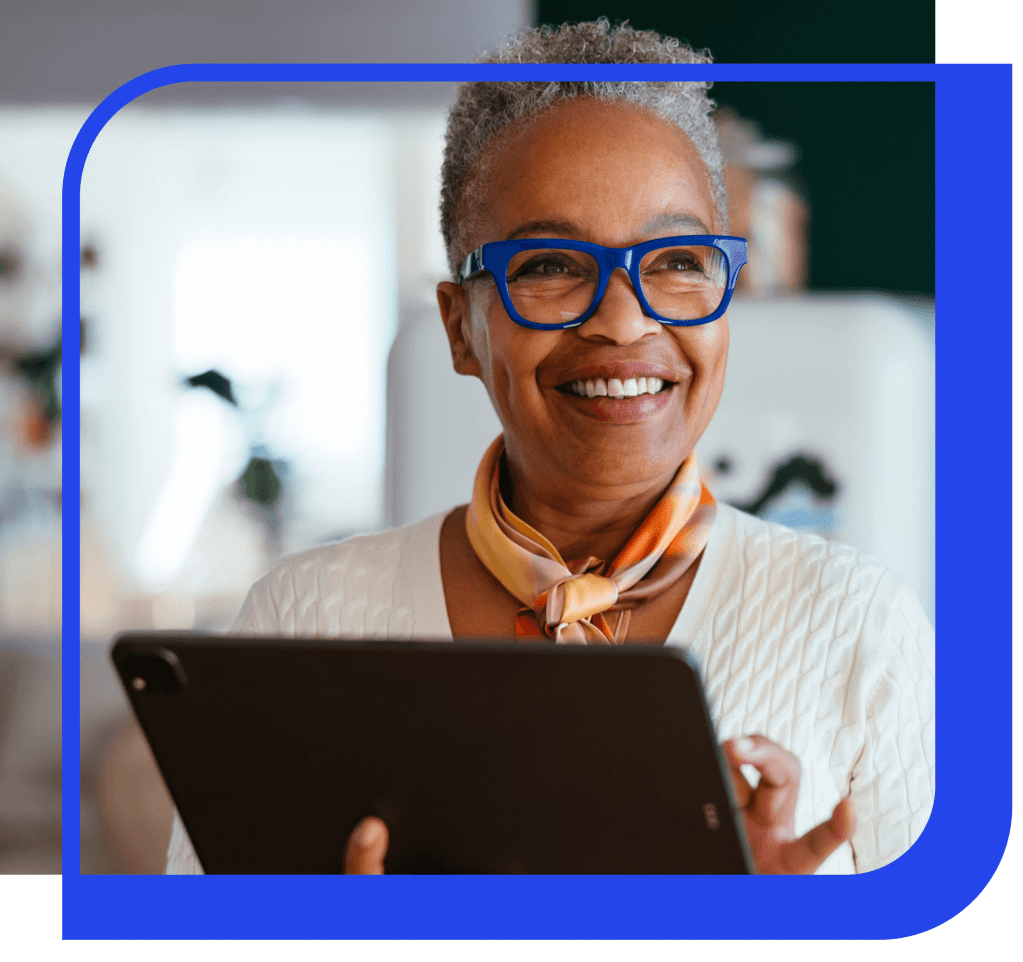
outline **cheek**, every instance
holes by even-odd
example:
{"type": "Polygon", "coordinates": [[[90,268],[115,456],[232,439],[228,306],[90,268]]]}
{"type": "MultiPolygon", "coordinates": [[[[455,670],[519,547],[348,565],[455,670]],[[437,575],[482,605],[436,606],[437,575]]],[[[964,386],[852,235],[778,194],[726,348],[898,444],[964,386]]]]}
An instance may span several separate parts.
{"type": "Polygon", "coordinates": [[[713,392],[716,398],[722,390],[727,360],[729,341],[727,326],[723,331],[716,333],[712,338],[708,339],[708,368],[710,375],[714,382],[713,392]]]}
{"type": "Polygon", "coordinates": [[[483,296],[474,301],[471,314],[471,340],[472,348],[480,367],[481,378],[495,411],[507,428],[506,412],[517,405],[516,392],[516,383],[520,375],[516,365],[521,362],[521,351],[516,350],[514,332],[507,329],[514,326],[504,313],[498,297],[492,291],[492,296],[483,296]]]}
{"type": "Polygon", "coordinates": [[[705,388],[700,433],[702,434],[710,422],[716,410],[722,394],[725,378],[729,340],[727,324],[723,320],[711,326],[722,323],[721,331],[710,332],[705,342],[706,352],[705,388]]]}
{"type": "Polygon", "coordinates": [[[508,317],[496,293],[488,300],[482,299],[472,312],[472,343],[483,372],[483,379],[495,405],[499,405],[501,399],[532,392],[536,382],[538,367],[549,352],[551,335],[526,329],[517,325],[508,317]]]}
{"type": "Polygon", "coordinates": [[[481,378],[490,390],[492,359],[494,353],[490,335],[490,327],[488,321],[488,315],[492,307],[490,293],[472,296],[469,303],[469,329],[466,334],[473,353],[481,368],[481,378]]]}
{"type": "MultiPolygon", "coordinates": [[[[702,383],[708,388],[712,386],[710,382],[721,381],[724,375],[729,345],[729,333],[726,319],[722,319],[707,325],[675,329],[683,355],[687,358],[694,371],[694,380],[702,383]]],[[[720,383],[716,387],[720,391],[720,383]]]]}
{"type": "Polygon", "coordinates": [[[692,421],[691,427],[701,435],[714,415],[720,399],[724,384],[729,340],[728,325],[722,320],[710,324],[687,329],[677,329],[681,352],[693,369],[693,379],[688,388],[685,404],[692,421]]]}

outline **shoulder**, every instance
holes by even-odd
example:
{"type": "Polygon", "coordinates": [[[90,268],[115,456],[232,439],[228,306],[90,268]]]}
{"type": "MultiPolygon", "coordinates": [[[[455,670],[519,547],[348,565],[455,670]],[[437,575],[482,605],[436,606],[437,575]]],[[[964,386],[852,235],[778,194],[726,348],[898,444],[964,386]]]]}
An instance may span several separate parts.
{"type": "Polygon", "coordinates": [[[879,639],[889,633],[927,634],[931,627],[912,589],[881,561],[850,546],[794,530],[755,517],[726,505],[720,505],[716,567],[717,597],[731,598],[743,608],[756,607],[763,616],[788,623],[806,618],[807,627],[829,624],[833,633],[879,639]]]}
{"type": "Polygon", "coordinates": [[[314,572],[320,579],[329,572],[352,568],[368,570],[392,568],[393,564],[424,529],[436,519],[432,518],[414,525],[384,530],[379,532],[351,536],[342,541],[330,543],[296,553],[280,560],[264,579],[272,583],[280,584],[290,580],[300,583],[307,581],[314,572]]]}
{"type": "Polygon", "coordinates": [[[388,618],[394,611],[413,613],[418,588],[426,583],[429,593],[439,584],[439,535],[444,513],[408,526],[353,537],[293,554],[279,561],[270,572],[253,585],[233,628],[237,632],[300,634],[360,634],[389,631],[388,618]]]}
{"type": "Polygon", "coordinates": [[[719,505],[719,511],[724,517],[722,528],[730,539],[732,550],[740,550],[749,561],[769,553],[779,558],[792,558],[802,565],[823,565],[829,562],[845,568],[862,568],[879,574],[887,569],[879,560],[848,545],[826,539],[818,535],[803,532],[772,522],[766,521],[729,505],[719,505]]]}
{"type": "Polygon", "coordinates": [[[860,595],[865,602],[883,582],[895,587],[904,583],[879,560],[850,546],[763,520],[727,505],[721,505],[718,510],[724,515],[722,526],[726,564],[730,563],[733,575],[739,574],[744,580],[763,578],[780,590],[812,590],[829,595],[860,595]]]}

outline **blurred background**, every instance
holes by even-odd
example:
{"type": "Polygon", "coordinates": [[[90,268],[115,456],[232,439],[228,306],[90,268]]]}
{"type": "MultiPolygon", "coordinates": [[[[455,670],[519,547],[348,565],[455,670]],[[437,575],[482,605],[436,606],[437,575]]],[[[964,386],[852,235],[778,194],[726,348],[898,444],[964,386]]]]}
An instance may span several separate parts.
{"type": "MultiPolygon", "coordinates": [[[[454,87],[443,84],[187,84],[150,93],[119,113],[100,134],[84,168],[81,249],[64,253],[81,263],[81,424],[81,548],[81,855],[83,872],[162,872],[171,805],[107,661],[111,637],[128,628],[227,628],[249,586],[283,554],[350,534],[413,521],[466,500],[477,461],[499,428],[479,383],[453,375],[432,291],[446,273],[436,214],[443,127],[454,87]]],[[[148,0],[7,0],[0,15],[0,873],[60,871],[60,526],[62,405],[60,367],[60,185],[67,151],[91,108],[119,84],[153,67],[188,61],[467,61],[523,24],[609,17],[684,37],[724,61],[933,61],[933,9],[917,3],[885,3],[887,17],[916,16],[894,54],[883,37],[867,51],[844,30],[818,25],[810,3],[780,4],[767,19],[757,4],[739,30],[734,14],[666,17],[660,5],[427,2],[416,5],[247,0],[166,4],[148,0]]],[[[719,499],[877,554],[915,587],[933,619],[933,87],[919,84],[721,84],[717,86],[731,200],[731,231],[750,238],[751,261],[731,313],[732,351],[723,403],[699,450],[704,473],[719,499]]]]}

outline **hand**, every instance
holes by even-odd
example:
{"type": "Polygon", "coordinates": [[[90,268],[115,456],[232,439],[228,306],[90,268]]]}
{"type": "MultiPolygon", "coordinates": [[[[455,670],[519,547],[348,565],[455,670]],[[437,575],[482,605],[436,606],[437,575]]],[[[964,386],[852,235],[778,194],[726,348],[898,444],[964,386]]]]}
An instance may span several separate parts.
{"type": "Polygon", "coordinates": [[[725,748],[756,869],[759,874],[813,874],[831,853],[852,837],[858,824],[849,798],[842,799],[835,808],[830,819],[812,829],[800,838],[795,838],[794,815],[800,779],[800,766],[796,757],[761,735],[728,740],[725,748]],[[751,764],[761,773],[757,788],[752,788],[740,770],[741,764],[751,764]]]}
{"type": "Polygon", "coordinates": [[[350,836],[346,847],[345,860],[345,874],[384,874],[384,863],[389,841],[389,832],[386,825],[381,819],[371,816],[363,819],[357,825],[350,836]]]}

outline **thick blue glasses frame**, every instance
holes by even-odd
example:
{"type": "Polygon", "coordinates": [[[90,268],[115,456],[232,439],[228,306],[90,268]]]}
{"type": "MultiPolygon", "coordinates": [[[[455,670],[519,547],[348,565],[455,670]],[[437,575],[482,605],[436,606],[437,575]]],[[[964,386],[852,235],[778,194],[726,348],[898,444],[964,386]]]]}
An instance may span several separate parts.
{"type": "Polygon", "coordinates": [[[467,256],[459,273],[459,283],[474,278],[484,271],[491,273],[506,311],[515,323],[525,327],[541,330],[559,330],[580,326],[597,310],[613,271],[619,267],[626,270],[644,313],[663,324],[673,326],[696,326],[714,321],[726,312],[741,268],[747,263],[748,251],[746,238],[722,235],[685,235],[673,237],[659,238],[629,247],[613,248],[587,242],[562,239],[534,238],[500,241],[483,244],[467,256]],[[585,252],[594,257],[599,267],[599,278],[593,301],[585,313],[570,321],[558,324],[535,323],[524,318],[514,309],[508,289],[506,273],[509,262],[514,255],[525,250],[550,248],[552,247],[585,252]],[[722,252],[728,271],[728,279],[721,303],[711,315],[695,320],[679,320],[662,317],[651,308],[643,293],[639,270],[643,257],[648,251],[667,246],[711,246],[722,252]]]}

